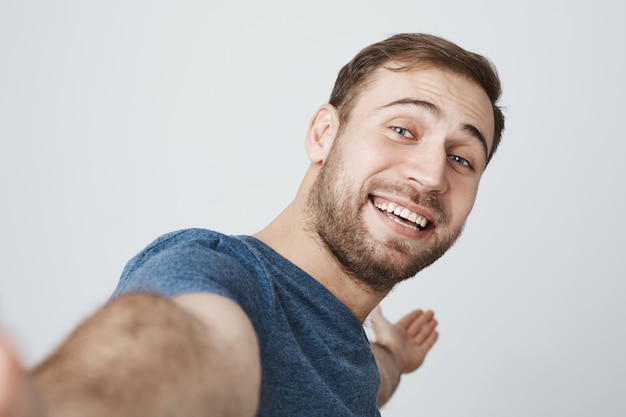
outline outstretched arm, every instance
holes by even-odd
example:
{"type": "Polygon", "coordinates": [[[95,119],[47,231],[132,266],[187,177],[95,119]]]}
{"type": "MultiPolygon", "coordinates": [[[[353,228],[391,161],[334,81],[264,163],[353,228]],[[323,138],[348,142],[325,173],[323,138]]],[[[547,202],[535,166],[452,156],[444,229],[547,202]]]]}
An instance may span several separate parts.
{"type": "MultiPolygon", "coordinates": [[[[39,366],[29,375],[47,417],[64,416],[104,417],[113,415],[188,416],[254,416],[257,410],[260,387],[260,363],[257,340],[253,328],[244,312],[232,301],[216,295],[204,294],[186,294],[169,301],[157,296],[136,294],[123,296],[111,302],[81,325],[56,352],[39,366]]],[[[6,416],[15,416],[6,410],[19,408],[19,400],[10,407],[5,404],[6,416]]],[[[19,398],[11,392],[9,398],[19,398]]],[[[20,417],[35,414],[19,414],[20,417]]]]}
{"type": "Polygon", "coordinates": [[[371,316],[373,328],[376,340],[372,346],[381,377],[381,385],[377,402],[379,407],[385,404],[396,390],[402,374],[415,371],[423,362],[426,355],[437,340],[438,334],[435,329],[437,324],[432,311],[414,310],[394,324],[388,321],[382,314],[380,307],[376,307],[371,316]]]}

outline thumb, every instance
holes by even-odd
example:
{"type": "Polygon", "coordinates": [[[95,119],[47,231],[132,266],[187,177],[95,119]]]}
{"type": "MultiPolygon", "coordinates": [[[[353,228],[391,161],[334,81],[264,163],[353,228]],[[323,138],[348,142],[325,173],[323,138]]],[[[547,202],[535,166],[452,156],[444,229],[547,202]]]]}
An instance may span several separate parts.
{"type": "Polygon", "coordinates": [[[373,330],[374,330],[375,334],[379,334],[383,329],[391,325],[391,324],[384,316],[382,312],[382,308],[378,305],[372,311],[370,316],[373,330]]]}
{"type": "Polygon", "coordinates": [[[380,306],[381,305],[377,305],[372,311],[370,314],[371,321],[373,326],[375,327],[379,324],[381,320],[385,320],[383,315],[382,314],[382,310],[380,306]]]}
{"type": "Polygon", "coordinates": [[[27,415],[38,415],[38,407],[34,403],[30,384],[26,373],[20,364],[12,348],[4,336],[0,334],[0,417],[23,417],[27,415]]]}
{"type": "Polygon", "coordinates": [[[371,315],[372,320],[379,320],[383,318],[384,318],[382,314],[382,308],[379,306],[381,305],[378,305],[372,310],[371,315]]]}
{"type": "Polygon", "coordinates": [[[7,342],[4,338],[0,337],[0,417],[9,417],[14,408],[19,396],[19,391],[23,381],[23,371],[7,342]]]}

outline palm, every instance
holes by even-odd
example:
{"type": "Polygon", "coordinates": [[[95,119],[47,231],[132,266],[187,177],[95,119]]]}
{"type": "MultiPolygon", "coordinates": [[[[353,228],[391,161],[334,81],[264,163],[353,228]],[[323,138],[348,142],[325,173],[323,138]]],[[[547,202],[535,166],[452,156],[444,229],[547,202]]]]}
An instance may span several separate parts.
{"type": "Polygon", "coordinates": [[[437,340],[438,334],[435,329],[437,324],[432,311],[414,310],[402,318],[394,324],[388,321],[382,314],[379,306],[372,313],[372,322],[377,344],[384,346],[390,349],[400,361],[400,369],[402,373],[408,373],[417,369],[423,362],[426,355],[437,340]]]}

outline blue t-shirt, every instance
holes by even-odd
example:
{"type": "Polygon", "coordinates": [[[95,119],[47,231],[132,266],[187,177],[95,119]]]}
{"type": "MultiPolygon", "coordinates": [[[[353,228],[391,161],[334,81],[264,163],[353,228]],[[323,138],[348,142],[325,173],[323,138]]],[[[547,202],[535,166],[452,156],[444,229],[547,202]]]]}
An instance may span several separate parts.
{"type": "Polygon", "coordinates": [[[148,292],[170,297],[191,292],[209,292],[219,294],[234,301],[246,312],[254,327],[260,346],[262,370],[262,385],[260,406],[258,416],[276,417],[317,416],[337,417],[350,416],[369,417],[380,416],[376,403],[380,380],[375,360],[362,326],[345,305],[317,281],[263,243],[251,236],[227,236],[216,232],[199,229],[189,229],[164,235],[151,244],[126,265],[113,297],[129,292],[148,292]]]}

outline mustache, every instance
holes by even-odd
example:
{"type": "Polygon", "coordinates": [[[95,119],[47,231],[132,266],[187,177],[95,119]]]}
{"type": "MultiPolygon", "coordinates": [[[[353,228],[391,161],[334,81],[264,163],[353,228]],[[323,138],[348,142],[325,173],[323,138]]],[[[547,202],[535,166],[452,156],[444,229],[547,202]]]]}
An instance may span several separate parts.
{"type": "Polygon", "coordinates": [[[376,180],[371,182],[369,190],[380,189],[390,191],[394,194],[407,199],[417,205],[425,207],[431,211],[434,214],[437,224],[448,224],[448,217],[440,198],[434,194],[430,193],[423,193],[408,184],[401,184],[378,180],[376,180]]]}

